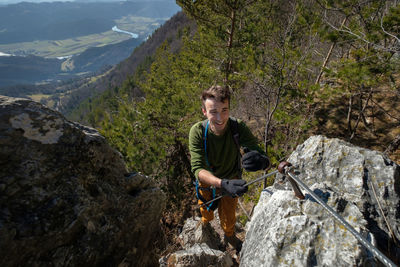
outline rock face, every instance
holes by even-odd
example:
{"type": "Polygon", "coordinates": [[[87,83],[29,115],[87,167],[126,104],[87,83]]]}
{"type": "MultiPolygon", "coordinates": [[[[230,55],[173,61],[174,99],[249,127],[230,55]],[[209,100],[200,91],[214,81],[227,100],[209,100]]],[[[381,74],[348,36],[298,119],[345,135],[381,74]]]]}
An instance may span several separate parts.
{"type": "Polygon", "coordinates": [[[211,226],[211,223],[206,226],[207,227],[202,227],[201,222],[201,218],[197,217],[195,218],[189,218],[187,219],[179,236],[180,242],[184,249],[188,249],[197,243],[198,244],[205,243],[209,247],[213,249],[222,249],[223,245],[218,235],[215,231],[211,226]]]}
{"type": "Polygon", "coordinates": [[[227,267],[233,266],[232,256],[224,249],[224,245],[215,231],[209,223],[207,226],[202,226],[200,217],[187,219],[180,235],[179,236],[180,242],[183,249],[175,252],[159,259],[160,267],[168,267],[172,266],[179,267],[206,267],[210,266],[227,267]],[[224,252],[220,250],[219,249],[224,250],[224,252]]]}
{"type": "Polygon", "coordinates": [[[218,267],[229,267],[233,265],[230,255],[226,252],[221,251],[212,249],[205,243],[197,243],[193,245],[193,246],[186,250],[181,250],[174,253],[169,257],[168,262],[168,266],[185,267],[207,267],[211,266],[218,267]]]}
{"type": "Polygon", "coordinates": [[[32,101],[0,96],[0,266],[118,266],[147,266],[157,263],[157,258],[149,253],[155,241],[162,239],[159,230],[159,221],[164,205],[165,197],[149,178],[139,174],[129,174],[120,154],[111,148],[96,130],[68,121],[60,114],[32,101]]]}
{"type": "MultiPolygon", "coordinates": [[[[293,152],[288,161],[298,168],[297,176],[359,232],[397,264],[399,264],[400,254],[400,166],[384,157],[381,153],[357,147],[337,139],[328,139],[322,136],[312,136],[293,152]]],[[[289,183],[281,184],[279,176],[274,185],[263,191],[249,226],[241,256],[241,266],[375,266],[380,264],[356,239],[304,190],[305,200],[300,200],[295,197],[289,183]]]]}

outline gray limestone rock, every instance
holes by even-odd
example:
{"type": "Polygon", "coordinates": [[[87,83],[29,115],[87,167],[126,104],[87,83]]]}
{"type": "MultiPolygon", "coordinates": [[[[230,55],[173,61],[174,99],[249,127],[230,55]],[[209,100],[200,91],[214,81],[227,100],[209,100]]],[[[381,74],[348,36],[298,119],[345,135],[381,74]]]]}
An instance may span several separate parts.
{"type": "MultiPolygon", "coordinates": [[[[295,166],[297,176],[360,233],[396,263],[399,264],[400,254],[399,242],[400,237],[400,167],[380,153],[354,146],[338,139],[329,139],[322,136],[313,136],[295,150],[288,160],[295,166]],[[391,239],[391,231],[395,237],[391,239]],[[388,223],[386,223],[383,214],[385,215],[388,223]]],[[[305,191],[306,200],[300,200],[295,197],[289,183],[281,183],[283,177],[278,177],[274,185],[263,191],[250,223],[241,255],[241,266],[380,266],[378,261],[358,241],[319,204],[305,191]]]]}
{"type": "Polygon", "coordinates": [[[209,248],[207,244],[203,243],[199,244],[197,243],[193,245],[193,246],[186,250],[181,250],[176,252],[172,254],[168,257],[167,266],[184,267],[207,267],[211,266],[220,267],[229,267],[233,265],[231,257],[228,252],[224,252],[216,250],[209,248]]]}
{"type": "Polygon", "coordinates": [[[224,247],[219,236],[209,223],[204,227],[201,222],[201,218],[198,217],[194,218],[188,218],[185,223],[179,238],[181,244],[184,249],[175,252],[159,259],[160,267],[174,266],[187,267],[195,267],[202,266],[206,267],[211,266],[222,266],[227,267],[233,265],[232,257],[227,251],[223,252],[217,249],[224,247]]]}
{"type": "Polygon", "coordinates": [[[197,243],[206,243],[210,248],[215,249],[219,249],[222,245],[221,241],[218,235],[209,223],[204,227],[201,222],[201,218],[197,217],[195,218],[191,218],[187,219],[179,236],[181,244],[184,249],[188,249],[197,243]]]}
{"type": "Polygon", "coordinates": [[[161,242],[163,238],[159,230],[159,222],[165,203],[165,197],[150,178],[137,173],[127,175],[127,168],[120,154],[109,146],[103,137],[94,129],[71,122],[58,113],[30,100],[0,96],[0,266],[117,266],[118,264],[134,266],[146,266],[157,263],[157,257],[151,253],[154,242],[161,242]]]}

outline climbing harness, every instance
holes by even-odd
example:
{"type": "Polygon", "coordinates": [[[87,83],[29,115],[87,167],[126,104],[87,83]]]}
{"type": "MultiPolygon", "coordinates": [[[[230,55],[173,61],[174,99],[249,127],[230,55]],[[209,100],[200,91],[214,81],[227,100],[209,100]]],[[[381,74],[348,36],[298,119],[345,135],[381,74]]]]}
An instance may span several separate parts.
{"type": "Polygon", "coordinates": [[[205,128],[203,137],[204,142],[205,158],[207,167],[211,168],[211,167],[208,160],[207,145],[207,136],[209,124],[209,120],[206,120],[206,125],[204,128],[204,124],[203,126],[204,130],[205,128]]]}
{"type": "Polygon", "coordinates": [[[195,182],[196,195],[198,199],[199,199],[203,202],[202,206],[206,206],[207,211],[213,210],[211,211],[213,211],[217,208],[219,203],[219,199],[216,199],[216,189],[214,186],[210,187],[200,187],[197,179],[195,182]],[[212,191],[212,201],[207,202],[207,200],[201,195],[200,190],[212,191]]]}
{"type": "MultiPolygon", "coordinates": [[[[294,183],[298,183],[302,187],[320,204],[339,222],[363,245],[386,266],[393,267],[397,266],[388,258],[367,240],[360,234],[341,216],[337,213],[329,206],[323,201],[306,185],[295,175],[293,173],[293,166],[287,166],[283,169],[285,174],[292,178],[294,183]]],[[[294,184],[291,182],[292,186],[294,184]]]]}

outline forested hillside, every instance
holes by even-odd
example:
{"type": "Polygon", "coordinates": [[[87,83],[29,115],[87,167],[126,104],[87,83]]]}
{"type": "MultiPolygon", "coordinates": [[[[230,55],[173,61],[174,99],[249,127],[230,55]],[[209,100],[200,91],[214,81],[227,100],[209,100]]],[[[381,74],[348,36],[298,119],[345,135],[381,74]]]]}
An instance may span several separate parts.
{"type": "MultiPolygon", "coordinates": [[[[133,49],[143,42],[168,19],[179,11],[180,7],[173,1],[169,0],[130,1],[50,2],[37,3],[25,2],[0,6],[0,94],[27,97],[44,102],[52,94],[43,94],[42,85],[51,83],[56,87],[61,80],[65,86],[66,80],[84,78],[106,70],[124,60],[132,53],[133,49]]],[[[60,91],[57,87],[53,92],[60,91]]]]}
{"type": "MultiPolygon", "coordinates": [[[[194,34],[192,25],[173,36],[183,42],[179,50],[173,49],[167,41],[120,86],[115,86],[96,99],[91,99],[88,103],[90,113],[82,114],[80,118],[99,128],[108,139],[123,155],[131,168],[156,177],[170,198],[167,213],[179,210],[182,217],[191,207],[180,201],[192,195],[187,145],[188,133],[192,124],[201,119],[199,95],[202,90],[214,84],[228,85],[233,92],[232,115],[244,119],[257,134],[274,165],[287,157],[294,148],[312,134],[320,134],[343,139],[364,147],[380,150],[399,163],[400,110],[398,105],[400,97],[400,4],[396,1],[375,0],[362,2],[353,0],[342,1],[308,0],[270,1],[239,0],[196,1],[177,0],[185,13],[195,21],[197,26],[194,34]]],[[[166,221],[175,220],[166,215],[166,221]]]]}
{"type": "Polygon", "coordinates": [[[57,87],[57,81],[63,81],[68,83],[71,78],[77,80],[85,76],[94,76],[95,73],[101,72],[105,69],[109,68],[130,56],[135,47],[141,44],[144,40],[131,38],[125,41],[100,47],[90,47],[80,54],[66,59],[48,58],[31,55],[27,56],[0,56],[0,93],[4,95],[24,97],[28,95],[49,93],[50,95],[58,90],[45,90],[44,87],[57,87]]]}
{"type": "MultiPolygon", "coordinates": [[[[152,56],[160,45],[164,42],[168,42],[174,51],[178,50],[181,45],[180,36],[182,35],[185,27],[191,25],[192,31],[195,25],[180,11],[154,32],[145,43],[137,47],[129,57],[115,66],[109,71],[92,79],[86,80],[81,80],[76,84],[70,84],[58,87],[57,90],[64,92],[68,92],[68,94],[55,95],[53,98],[61,103],[55,107],[71,119],[80,121],[94,125],[97,120],[93,118],[101,115],[103,108],[103,104],[99,104],[99,108],[94,107],[98,104],[93,104],[90,98],[98,95],[105,91],[105,99],[109,99],[108,94],[113,94],[114,91],[118,92],[123,87],[128,87],[129,91],[141,94],[134,86],[123,86],[124,83],[128,84],[132,82],[132,76],[143,71],[152,61],[152,56]],[[96,109],[96,112],[89,112],[93,109],[96,109]],[[84,103],[79,106],[83,101],[84,103]]],[[[96,102],[102,102],[102,100],[96,102]]]]}
{"type": "Polygon", "coordinates": [[[161,18],[168,17],[176,11],[176,6],[170,1],[132,1],[110,2],[91,2],[87,3],[81,2],[56,2],[30,3],[21,1],[21,3],[8,5],[0,8],[0,44],[16,43],[21,42],[30,42],[40,40],[58,40],[77,37],[95,33],[101,33],[110,30],[115,24],[115,20],[125,16],[132,15],[146,17],[161,18]]]}

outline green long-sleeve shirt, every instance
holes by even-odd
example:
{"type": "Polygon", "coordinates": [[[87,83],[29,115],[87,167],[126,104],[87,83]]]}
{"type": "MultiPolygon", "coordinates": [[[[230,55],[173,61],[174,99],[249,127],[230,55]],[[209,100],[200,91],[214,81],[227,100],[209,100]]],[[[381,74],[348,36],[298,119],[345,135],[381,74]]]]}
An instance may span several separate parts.
{"type": "MultiPolygon", "coordinates": [[[[198,173],[203,169],[209,170],[211,172],[217,177],[223,179],[231,179],[238,176],[238,151],[230,129],[230,124],[231,120],[228,120],[227,129],[223,135],[219,136],[215,135],[208,127],[207,144],[207,148],[208,160],[212,170],[207,167],[205,156],[202,125],[202,121],[198,122],[192,126],[189,135],[189,148],[191,156],[191,163],[192,171],[198,180],[198,173]]],[[[259,147],[257,138],[252,134],[250,130],[243,121],[237,119],[240,139],[239,142],[241,147],[247,147],[251,150],[256,150],[265,155],[264,151],[259,147]]]]}

